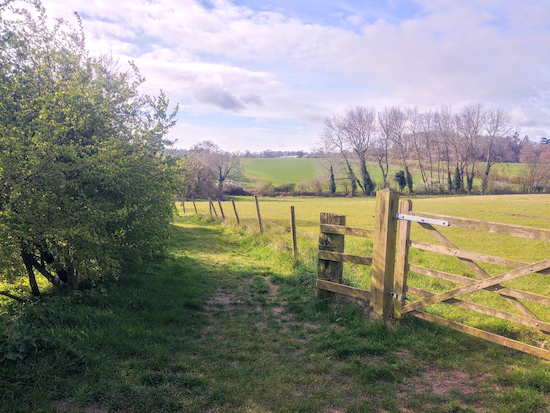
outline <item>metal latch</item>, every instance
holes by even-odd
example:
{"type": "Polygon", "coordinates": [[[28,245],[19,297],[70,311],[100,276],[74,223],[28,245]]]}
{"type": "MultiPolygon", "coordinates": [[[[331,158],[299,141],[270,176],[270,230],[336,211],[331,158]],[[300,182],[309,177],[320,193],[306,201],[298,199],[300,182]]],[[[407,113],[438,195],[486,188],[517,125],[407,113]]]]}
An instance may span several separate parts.
{"type": "Polygon", "coordinates": [[[421,217],[412,215],[400,214],[396,214],[396,219],[416,222],[435,225],[444,226],[450,226],[450,225],[449,221],[440,220],[436,219],[421,217]]]}

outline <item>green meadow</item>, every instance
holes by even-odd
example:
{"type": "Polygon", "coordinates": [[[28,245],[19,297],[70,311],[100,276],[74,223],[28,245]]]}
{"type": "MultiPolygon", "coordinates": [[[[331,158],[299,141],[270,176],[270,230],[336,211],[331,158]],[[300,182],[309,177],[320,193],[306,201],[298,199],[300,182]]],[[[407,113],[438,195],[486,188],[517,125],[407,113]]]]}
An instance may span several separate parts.
{"type": "MultiPolygon", "coordinates": [[[[265,182],[270,181],[276,186],[286,183],[297,183],[301,180],[309,181],[315,178],[323,179],[326,175],[326,172],[321,165],[319,159],[311,158],[241,158],[240,162],[243,173],[243,183],[247,186],[259,186],[265,182]]],[[[368,171],[374,181],[380,185],[383,181],[382,174],[378,165],[373,162],[368,162],[368,171]]],[[[388,175],[388,181],[393,182],[392,178],[398,170],[402,169],[400,166],[390,165],[390,171],[388,175]]],[[[420,172],[411,169],[414,182],[421,182],[421,177],[420,172]]],[[[355,173],[359,174],[359,169],[357,165],[355,173]]],[[[344,177],[344,173],[340,173],[340,180],[344,177]]],[[[336,186],[341,186],[338,182],[336,186]]]]}
{"type": "MultiPolygon", "coordinates": [[[[286,183],[297,183],[301,180],[309,181],[315,178],[326,179],[327,173],[320,164],[321,160],[314,158],[240,158],[243,175],[243,184],[247,187],[257,187],[269,181],[276,186],[286,183]]],[[[524,167],[524,164],[496,164],[492,167],[491,180],[501,179],[516,181],[521,174],[524,167]]],[[[383,181],[382,174],[378,164],[374,162],[368,162],[367,167],[372,180],[381,187],[383,181]]],[[[416,188],[422,191],[422,177],[419,169],[415,168],[413,163],[410,169],[416,188]]],[[[387,179],[391,186],[398,189],[393,179],[397,171],[404,169],[399,165],[390,165],[387,179]]],[[[343,191],[342,181],[345,179],[345,175],[341,170],[338,174],[337,188],[339,192],[343,191]]],[[[474,188],[478,191],[482,181],[476,178],[474,182],[474,188]]],[[[446,176],[442,176],[443,186],[447,185],[446,176]]],[[[357,164],[354,171],[359,175],[359,168],[357,164]]],[[[437,173],[433,172],[433,179],[437,179],[437,173]]]]}
{"type": "MultiPolygon", "coordinates": [[[[319,212],[344,213],[349,226],[373,228],[375,198],[259,198],[260,210],[266,232],[260,235],[253,200],[247,196],[234,199],[242,225],[237,225],[231,203],[222,202],[226,222],[211,217],[206,203],[186,204],[184,214],[180,205],[166,253],[151,262],[92,288],[69,294],[51,293],[23,304],[3,300],[0,345],[0,412],[262,412],[443,412],[469,412],[537,413],[550,411],[550,362],[411,317],[385,323],[374,316],[364,301],[341,297],[331,300],[317,298],[315,285],[319,212]],[[291,240],[287,231],[290,205],[296,209],[300,255],[295,260],[288,248],[291,240]]],[[[413,198],[413,210],[550,228],[550,195],[516,195],[512,196],[413,198]]],[[[531,262],[549,257],[550,247],[544,243],[444,227],[445,235],[461,248],[531,262]]],[[[479,318],[460,309],[440,304],[425,310],[542,347],[546,338],[531,329],[509,325],[487,316],[479,318]]],[[[469,275],[464,266],[451,258],[412,251],[411,262],[462,275],[469,275]]],[[[368,289],[370,267],[345,265],[344,283],[368,289]]],[[[346,252],[368,256],[372,251],[371,240],[346,236],[346,252]]],[[[437,292],[453,287],[449,283],[410,274],[411,284],[437,292]]],[[[521,279],[521,288],[549,295],[547,275],[521,279]]],[[[469,296],[469,300],[505,307],[496,295],[469,296]]],[[[30,293],[25,283],[1,286],[21,295],[30,293]]],[[[413,239],[434,242],[422,228],[413,228],[413,239]]],[[[535,306],[530,308],[546,321],[550,319],[548,310],[535,306]]],[[[484,266],[493,275],[507,269],[484,266]]]]}
{"type": "MultiPolygon", "coordinates": [[[[304,255],[311,263],[315,263],[317,249],[316,242],[319,231],[319,216],[321,212],[330,212],[346,216],[346,224],[353,227],[374,228],[375,198],[273,198],[261,197],[259,203],[263,224],[283,248],[287,248],[291,241],[288,233],[290,205],[294,206],[299,237],[299,247],[304,255]]],[[[531,195],[427,197],[413,199],[413,210],[425,212],[542,228],[550,228],[550,195],[531,195]]],[[[440,232],[461,249],[531,263],[550,257],[550,243],[546,242],[441,226],[440,232]]],[[[541,345],[546,342],[546,335],[502,320],[495,319],[445,304],[427,306],[426,311],[497,333],[504,332],[509,338],[520,339],[534,345],[541,345]]],[[[457,258],[419,250],[411,249],[409,263],[476,279],[475,275],[457,258]]],[[[546,282],[547,277],[534,274],[504,284],[513,287],[536,293],[550,296],[550,284],[546,282]]],[[[370,289],[370,268],[344,263],[344,282],[353,286],[370,289]]],[[[483,291],[465,296],[466,300],[517,314],[520,314],[500,296],[483,291]]],[[[412,273],[408,276],[410,285],[436,292],[447,291],[459,285],[445,281],[412,273]]],[[[252,229],[258,228],[255,206],[251,198],[242,197],[236,200],[237,210],[244,225],[252,229]]],[[[346,236],[345,253],[372,256],[372,240],[346,236]]],[[[439,244],[426,230],[413,223],[411,234],[412,240],[439,244]]],[[[527,301],[526,306],[546,321],[550,321],[550,309],[527,301]]],[[[491,275],[498,275],[511,269],[482,263],[481,267],[491,275]]],[[[206,204],[197,204],[198,210],[206,215],[210,214],[206,204]]],[[[234,223],[233,210],[226,208],[227,220],[234,223]]]]}

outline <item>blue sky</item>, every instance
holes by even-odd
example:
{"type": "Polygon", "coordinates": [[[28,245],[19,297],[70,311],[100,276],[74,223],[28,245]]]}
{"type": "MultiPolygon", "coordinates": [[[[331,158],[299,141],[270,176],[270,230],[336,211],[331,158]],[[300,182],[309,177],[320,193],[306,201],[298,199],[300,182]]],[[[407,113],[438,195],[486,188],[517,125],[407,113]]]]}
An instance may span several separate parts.
{"type": "Polygon", "coordinates": [[[458,110],[467,103],[482,103],[487,107],[501,107],[509,111],[513,125],[534,141],[550,135],[550,5],[549,0],[450,0],[330,1],[178,0],[45,0],[44,4],[50,16],[75,21],[72,11],[81,13],[87,38],[87,46],[93,54],[111,53],[120,60],[122,68],[132,59],[147,78],[144,91],[155,94],[162,89],[174,104],[180,103],[179,122],[170,134],[177,147],[187,148],[208,138],[227,150],[308,150],[315,146],[325,117],[359,105],[380,108],[393,105],[434,109],[446,105],[458,110]]]}

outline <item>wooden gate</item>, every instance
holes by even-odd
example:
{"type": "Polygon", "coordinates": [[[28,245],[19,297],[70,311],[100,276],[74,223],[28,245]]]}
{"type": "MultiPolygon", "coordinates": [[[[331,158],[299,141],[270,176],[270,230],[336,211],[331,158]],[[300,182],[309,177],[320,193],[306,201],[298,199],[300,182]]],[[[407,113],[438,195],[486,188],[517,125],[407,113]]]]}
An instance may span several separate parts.
{"type": "Polygon", "coordinates": [[[420,309],[435,303],[443,303],[456,306],[489,316],[495,317],[539,330],[546,334],[550,333],[550,323],[541,321],[520,299],[550,307],[550,297],[514,288],[504,287],[502,283],[536,273],[548,275],[550,271],[550,258],[534,263],[529,263],[463,250],[455,245],[436,228],[436,224],[446,223],[451,226],[474,231],[479,231],[545,241],[550,241],[550,230],[530,227],[460,218],[413,211],[411,200],[402,200],[400,208],[399,235],[397,241],[394,299],[394,315],[399,318],[408,313],[422,319],[440,324],[490,341],[546,359],[550,359],[550,351],[476,328],[425,312],[420,309]],[[444,272],[408,263],[409,248],[414,248],[454,257],[462,262],[478,279],[444,272]],[[426,276],[452,282],[460,286],[445,292],[434,292],[408,285],[406,276],[409,271],[426,276]],[[482,290],[499,295],[521,315],[486,306],[459,298],[464,295],[482,290]],[[420,225],[438,241],[440,245],[410,240],[411,225],[420,225]],[[477,262],[493,264],[510,270],[491,277],[477,262]],[[421,297],[416,301],[407,304],[407,293],[421,297]]]}

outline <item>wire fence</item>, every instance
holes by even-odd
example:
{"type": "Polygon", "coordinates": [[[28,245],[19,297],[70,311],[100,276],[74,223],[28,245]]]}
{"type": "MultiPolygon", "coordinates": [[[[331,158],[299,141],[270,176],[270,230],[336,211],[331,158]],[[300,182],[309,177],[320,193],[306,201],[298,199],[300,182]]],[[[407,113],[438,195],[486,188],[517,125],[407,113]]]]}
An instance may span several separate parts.
{"type": "Polygon", "coordinates": [[[295,256],[299,254],[303,258],[313,262],[312,254],[317,248],[318,235],[320,222],[305,216],[293,216],[294,206],[285,211],[266,206],[264,202],[255,197],[249,199],[227,200],[200,199],[184,200],[181,204],[181,208],[184,215],[199,215],[203,217],[209,217],[225,223],[239,225],[250,229],[277,236],[282,238],[289,249],[295,251],[295,256]],[[293,245],[293,234],[297,245],[293,245]]]}

